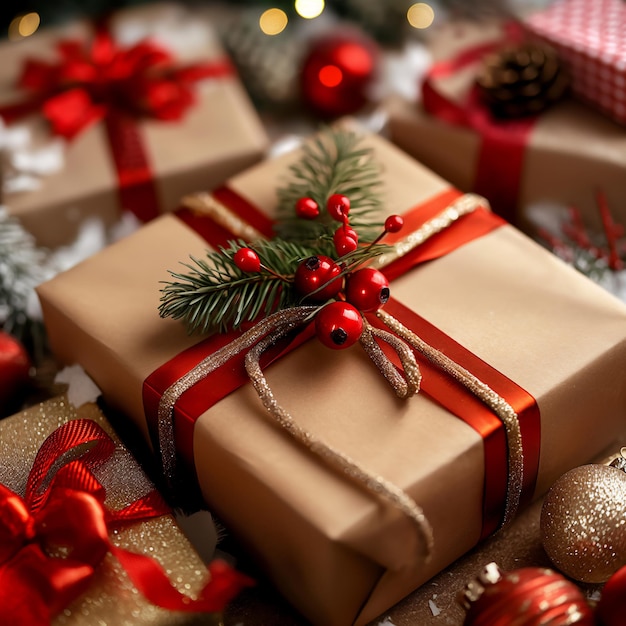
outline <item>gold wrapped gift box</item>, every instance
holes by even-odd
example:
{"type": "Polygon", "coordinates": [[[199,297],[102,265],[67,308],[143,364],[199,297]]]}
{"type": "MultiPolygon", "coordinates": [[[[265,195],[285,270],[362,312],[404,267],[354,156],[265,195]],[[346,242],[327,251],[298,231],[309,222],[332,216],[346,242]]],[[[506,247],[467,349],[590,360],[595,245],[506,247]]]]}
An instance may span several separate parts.
{"type": "MultiPolygon", "coordinates": [[[[139,135],[155,183],[160,212],[174,210],[183,194],[212,187],[261,159],[267,147],[267,135],[234,70],[232,74],[202,80],[192,86],[198,100],[184,114],[181,120],[164,121],[147,117],[137,120],[139,135]]],[[[106,228],[116,223],[122,210],[139,211],[143,207],[119,205],[117,175],[104,123],[90,125],[67,143],[64,166],[61,171],[42,178],[40,189],[10,194],[4,200],[12,214],[19,218],[41,246],[54,247],[73,242],[83,221],[91,217],[99,218],[106,228]]],[[[126,39],[138,30],[167,48],[181,65],[199,62],[221,62],[227,58],[207,17],[198,7],[195,12],[180,5],[163,3],[118,11],[111,22],[111,34],[124,33],[126,39]],[[184,51],[177,51],[167,42],[178,33],[177,48],[182,48],[180,29],[190,28],[191,23],[193,29],[185,40],[184,51]]],[[[57,63],[57,42],[70,39],[88,42],[93,35],[93,25],[82,22],[44,30],[20,42],[7,41],[0,45],[0,107],[27,99],[27,94],[17,89],[16,83],[28,58],[57,63]]],[[[50,139],[50,127],[41,115],[30,115],[14,122],[27,124],[32,131],[35,145],[50,139]]],[[[119,45],[126,46],[130,42],[122,40],[119,45]]]]}
{"type": "MultiPolygon", "coordinates": [[[[17,493],[23,494],[28,476],[40,446],[51,433],[71,420],[80,419],[92,420],[116,442],[116,449],[113,455],[98,471],[98,478],[107,490],[107,505],[114,509],[125,507],[154,488],[131,454],[120,442],[102,413],[95,404],[86,404],[77,409],[62,396],[34,406],[0,422],[0,482],[17,493]]],[[[52,622],[56,626],[81,626],[103,624],[145,624],[158,625],[211,624],[214,617],[206,614],[174,612],[153,605],[136,590],[123,566],[109,553],[95,572],[88,590],[66,607],[52,622]]],[[[114,545],[155,559],[163,568],[178,591],[191,597],[201,590],[208,577],[207,569],[170,514],[118,527],[110,536],[114,545]]]]}
{"type": "MultiPolygon", "coordinates": [[[[277,399],[303,428],[409,493],[423,510],[434,531],[434,551],[428,564],[422,563],[416,529],[396,511],[381,504],[295,442],[271,422],[251,385],[245,385],[210,408],[194,423],[193,446],[198,479],[208,504],[243,542],[284,595],[313,623],[326,626],[364,625],[475,545],[481,534],[485,464],[482,438],[475,430],[423,394],[400,401],[359,347],[334,352],[315,341],[308,341],[268,368],[268,380],[277,399]]],[[[436,260],[420,266],[392,282],[392,295],[533,395],[541,412],[541,444],[536,495],[542,493],[564,471],[591,458],[613,441],[624,421],[626,386],[613,375],[626,366],[626,307],[509,225],[504,225],[436,260]]],[[[142,383],[155,369],[199,340],[176,321],[159,318],[159,284],[190,255],[201,258],[208,244],[174,215],[168,215],[38,288],[51,344],[60,361],[82,363],[112,404],[120,408],[149,436],[142,401],[142,383]]],[[[448,183],[378,136],[368,135],[364,140],[382,166],[387,212],[402,214],[450,188],[448,183]]],[[[297,151],[254,167],[228,181],[228,186],[270,217],[276,204],[276,191],[297,151]]]]}
{"type": "MultiPolygon", "coordinates": [[[[527,209],[535,203],[555,203],[580,208],[585,224],[592,230],[602,232],[601,216],[596,200],[596,191],[601,190],[605,193],[613,216],[618,223],[626,224],[626,213],[622,199],[626,193],[626,130],[602,114],[567,97],[539,115],[528,136],[519,177],[519,191],[514,206],[506,207],[507,217],[524,230],[535,233],[527,209]]],[[[426,111],[420,102],[412,102],[394,95],[386,103],[389,119],[389,133],[391,140],[408,153],[465,192],[474,191],[480,152],[483,139],[479,131],[469,126],[450,123],[426,111]]],[[[504,41],[499,23],[489,23],[479,28],[472,24],[448,25],[436,32],[432,42],[432,55],[435,63],[452,60],[462,53],[486,44],[504,41]]],[[[475,80],[480,61],[432,81],[436,90],[455,103],[462,103],[475,80]]],[[[496,170],[490,175],[495,182],[500,175],[496,170]]],[[[487,189],[480,191],[490,199],[487,189]]]]}

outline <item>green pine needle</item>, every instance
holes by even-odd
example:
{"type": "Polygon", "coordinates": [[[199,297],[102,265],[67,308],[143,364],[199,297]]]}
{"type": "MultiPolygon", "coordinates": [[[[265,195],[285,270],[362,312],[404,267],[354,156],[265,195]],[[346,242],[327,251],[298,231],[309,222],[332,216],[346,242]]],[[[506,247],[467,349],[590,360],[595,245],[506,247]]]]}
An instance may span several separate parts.
{"type": "Polygon", "coordinates": [[[191,263],[181,263],[189,272],[170,272],[173,280],[164,282],[159,310],[161,317],[170,317],[184,321],[190,333],[195,332],[207,333],[222,332],[238,328],[245,322],[252,322],[275,311],[296,305],[301,297],[293,289],[293,273],[299,262],[316,252],[311,249],[296,243],[276,239],[269,241],[259,241],[249,245],[242,241],[230,241],[228,247],[215,251],[209,251],[204,259],[191,258],[191,263]],[[257,273],[247,273],[238,268],[233,259],[235,253],[242,247],[250,247],[257,252],[262,264],[284,278],[280,278],[263,269],[257,273]]]}
{"type": "Polygon", "coordinates": [[[377,220],[382,206],[380,169],[375,162],[370,149],[359,147],[361,138],[354,132],[343,129],[327,128],[311,142],[304,144],[302,159],[290,166],[291,180],[277,190],[279,203],[277,210],[278,222],[275,229],[278,235],[285,239],[304,242],[310,242],[325,235],[331,236],[339,225],[327,212],[326,203],[330,195],[337,193],[345,195],[350,199],[350,224],[357,232],[362,242],[372,241],[380,232],[382,224],[377,220]],[[303,220],[295,214],[295,203],[302,197],[312,197],[320,208],[320,215],[314,220],[303,220]]]}

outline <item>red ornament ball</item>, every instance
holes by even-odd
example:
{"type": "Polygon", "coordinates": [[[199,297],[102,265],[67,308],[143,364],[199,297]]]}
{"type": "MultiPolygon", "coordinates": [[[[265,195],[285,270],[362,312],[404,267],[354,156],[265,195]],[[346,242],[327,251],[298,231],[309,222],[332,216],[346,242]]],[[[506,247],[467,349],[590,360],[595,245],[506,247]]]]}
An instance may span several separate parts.
{"type": "Polygon", "coordinates": [[[341,269],[335,261],[327,256],[320,255],[309,257],[300,263],[295,271],[294,282],[295,286],[299,293],[303,295],[308,296],[310,300],[317,301],[324,301],[336,296],[342,287],[341,269]]]}
{"type": "Polygon", "coordinates": [[[612,575],[602,588],[601,597],[596,609],[596,614],[599,616],[602,626],[623,626],[626,622],[626,565],[612,575]]]}
{"type": "Polygon", "coordinates": [[[344,32],[328,34],[313,41],[304,59],[300,74],[300,88],[302,101],[316,114],[325,118],[332,118],[356,112],[368,102],[368,91],[375,75],[378,53],[376,44],[360,33],[344,32]]]}
{"type": "Polygon", "coordinates": [[[261,265],[258,254],[250,248],[245,247],[238,250],[235,254],[233,258],[235,265],[242,271],[248,273],[257,273],[260,271],[261,265]]]}
{"type": "Polygon", "coordinates": [[[535,567],[522,568],[505,573],[500,572],[494,564],[490,564],[477,582],[470,583],[466,588],[465,596],[468,606],[464,626],[539,626],[544,623],[553,626],[594,626],[594,613],[579,588],[572,582],[553,570],[535,567]],[[498,574],[492,579],[495,570],[498,574]]]}
{"type": "Polygon", "coordinates": [[[17,410],[30,381],[31,360],[25,347],[19,340],[4,331],[0,331],[0,415],[5,416],[17,410]]]}
{"type": "Polygon", "coordinates": [[[356,271],[347,278],[345,292],[347,301],[352,304],[359,310],[364,312],[375,311],[382,307],[388,300],[390,296],[389,281],[383,273],[374,268],[364,268],[356,271]]]}
{"type": "Polygon", "coordinates": [[[296,212],[297,216],[303,219],[313,220],[319,216],[320,212],[319,206],[315,200],[309,197],[304,197],[299,199],[296,203],[296,212]]]}
{"type": "Polygon", "coordinates": [[[350,201],[347,196],[340,194],[332,194],[327,201],[327,210],[329,214],[334,220],[346,223],[350,208],[350,201]]]}
{"type": "Polygon", "coordinates": [[[363,320],[358,310],[349,303],[341,301],[335,301],[323,307],[316,315],[315,320],[316,336],[326,346],[333,349],[344,349],[353,345],[361,335],[363,327],[363,320]]]}
{"type": "Polygon", "coordinates": [[[384,228],[386,232],[393,233],[399,232],[402,228],[404,224],[404,220],[402,216],[398,215],[390,215],[385,221],[384,228]]]}
{"type": "Polygon", "coordinates": [[[336,252],[340,257],[357,249],[358,245],[358,241],[349,231],[355,232],[350,229],[345,229],[342,227],[336,230],[333,236],[333,240],[336,252]]]}

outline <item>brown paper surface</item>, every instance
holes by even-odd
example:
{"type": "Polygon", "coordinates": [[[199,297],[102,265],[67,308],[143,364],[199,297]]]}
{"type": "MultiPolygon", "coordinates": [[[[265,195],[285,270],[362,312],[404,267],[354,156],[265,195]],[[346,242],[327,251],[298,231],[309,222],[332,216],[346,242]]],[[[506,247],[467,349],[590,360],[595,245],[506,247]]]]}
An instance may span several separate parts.
{"type": "MultiPolygon", "coordinates": [[[[267,148],[267,137],[259,119],[236,76],[205,80],[194,86],[199,99],[179,123],[146,119],[138,122],[143,143],[155,179],[161,212],[174,210],[183,194],[215,187],[229,177],[260,160],[267,148]]],[[[72,242],[85,218],[92,217],[100,218],[105,226],[111,226],[119,219],[120,209],[117,193],[117,176],[103,125],[98,124],[84,131],[67,146],[65,166],[61,172],[43,178],[40,190],[11,194],[6,200],[10,212],[21,219],[26,228],[33,233],[41,246],[54,247],[72,242]]],[[[14,86],[26,58],[50,58],[57,40],[71,38],[88,39],[92,32],[88,23],[73,23],[66,26],[39,33],[19,42],[0,43],[0,103],[7,103],[24,96],[14,86]]],[[[202,46],[197,43],[180,62],[184,63],[223,58],[224,54],[207,21],[207,34],[202,46]]],[[[158,22],[159,14],[174,10],[171,5],[163,4],[126,10],[117,15],[118,22],[128,19],[158,22]]],[[[37,116],[23,119],[32,129],[37,141],[44,141],[50,136],[46,121],[37,116]]],[[[197,20],[206,20],[198,8],[197,20]]]]}
{"type": "MultiPolygon", "coordinates": [[[[0,481],[18,493],[23,493],[28,475],[38,450],[45,438],[61,425],[73,419],[89,419],[95,421],[115,440],[118,447],[111,460],[98,470],[98,477],[107,489],[107,503],[114,508],[122,508],[150,490],[152,486],[130,453],[122,446],[103,415],[95,404],[86,404],[77,409],[62,396],[30,408],[0,422],[0,481]]],[[[150,604],[134,587],[121,565],[109,553],[97,570],[89,590],[78,598],[53,620],[53,626],[84,626],[102,624],[131,625],[150,624],[156,626],[206,624],[209,616],[169,611],[150,604]]],[[[180,591],[188,595],[198,592],[206,581],[208,571],[179,528],[171,514],[121,528],[110,537],[117,546],[152,557],[167,571],[173,585],[180,591]]]]}
{"type": "MultiPolygon", "coordinates": [[[[480,535],[484,452],[479,434],[422,394],[408,401],[399,401],[361,350],[331,351],[312,340],[268,368],[268,380],[277,399],[304,428],[409,492],[425,512],[434,529],[435,551],[427,566],[416,555],[420,540],[405,518],[378,503],[296,444],[271,422],[249,384],[208,410],[195,424],[194,453],[201,485],[210,506],[249,548],[284,595],[314,623],[329,626],[367,623],[473,546],[480,535]]],[[[392,294],[534,395],[542,412],[539,493],[567,469],[592,457],[613,439],[623,418],[626,390],[611,375],[626,366],[626,309],[619,301],[507,225],[393,282],[392,294]]],[[[146,430],[141,401],[141,382],[157,367],[193,342],[179,323],[158,318],[158,283],[190,255],[201,255],[207,244],[173,216],[163,216],[137,233],[38,288],[53,349],[64,362],[80,361],[109,399],[146,430]]],[[[384,169],[387,212],[401,213],[448,187],[447,183],[377,136],[367,137],[384,169]]],[[[274,191],[292,155],[256,166],[228,183],[268,212],[272,206],[274,191]]]]}
{"type": "MultiPolygon", "coordinates": [[[[582,211],[585,223],[591,228],[601,232],[601,220],[595,199],[596,189],[605,191],[614,219],[626,225],[626,209],[622,200],[626,192],[626,129],[586,105],[567,99],[555,105],[540,116],[530,135],[525,154],[519,194],[517,201],[516,224],[525,230],[532,228],[523,209],[534,203],[551,202],[576,206],[582,211]]],[[[419,104],[393,95],[386,104],[389,117],[389,131],[392,141],[463,191],[472,191],[475,178],[481,139],[478,133],[470,128],[448,124],[425,112],[419,104]]],[[[496,39],[497,30],[492,23],[483,31],[474,26],[464,23],[462,27],[447,26],[439,29],[433,38],[433,59],[452,58],[460,51],[496,39]]],[[[452,77],[438,80],[435,87],[459,103],[473,81],[477,65],[473,66],[452,77]]]]}

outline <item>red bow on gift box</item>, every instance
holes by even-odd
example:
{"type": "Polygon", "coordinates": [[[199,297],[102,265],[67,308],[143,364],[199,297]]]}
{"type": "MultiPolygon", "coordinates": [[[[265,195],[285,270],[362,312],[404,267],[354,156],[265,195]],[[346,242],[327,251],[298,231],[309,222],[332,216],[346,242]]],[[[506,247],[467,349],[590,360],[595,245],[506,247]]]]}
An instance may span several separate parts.
{"type": "Polygon", "coordinates": [[[30,473],[23,498],[5,486],[0,484],[0,622],[20,626],[43,626],[87,589],[98,567],[108,552],[112,553],[123,566],[136,588],[153,604],[170,610],[200,612],[218,612],[245,586],[252,583],[247,577],[233,570],[225,562],[217,561],[209,565],[210,579],[196,601],[178,592],[171,584],[161,567],[149,557],[127,551],[112,544],[108,536],[109,531],[119,526],[154,518],[168,513],[169,509],[157,491],[152,491],[118,511],[105,506],[106,491],[93,472],[110,458],[116,445],[99,426],[90,420],[72,420],[53,432],[40,448],[30,473]]]}
{"type": "Polygon", "coordinates": [[[32,58],[26,61],[18,86],[31,93],[26,99],[0,107],[0,115],[9,123],[25,115],[41,111],[51,124],[53,132],[71,140],[95,122],[103,121],[117,174],[121,207],[134,212],[140,220],[147,221],[159,215],[159,201],[149,161],[136,121],[141,117],[170,121],[180,120],[195,102],[194,84],[203,79],[230,76],[234,71],[232,65],[224,58],[177,67],[173,56],[167,49],[146,40],[125,48],[117,45],[106,28],[99,28],[91,44],[68,40],[61,41],[56,45],[61,59],[52,63],[32,58]]]}

